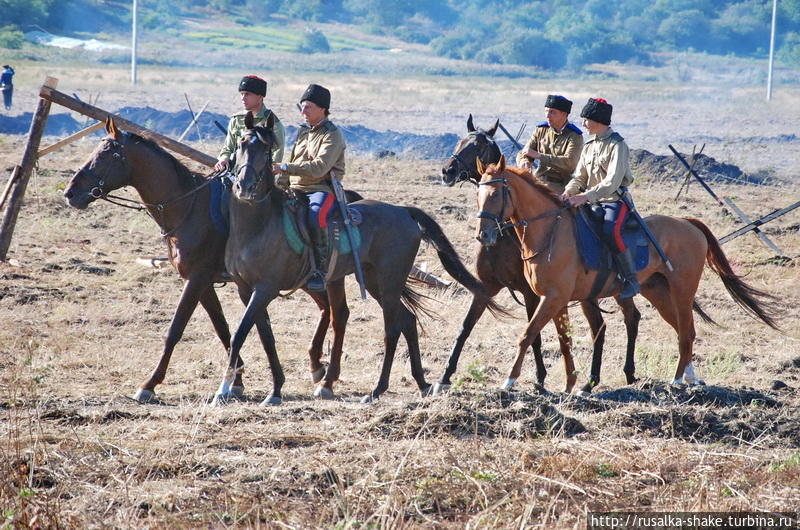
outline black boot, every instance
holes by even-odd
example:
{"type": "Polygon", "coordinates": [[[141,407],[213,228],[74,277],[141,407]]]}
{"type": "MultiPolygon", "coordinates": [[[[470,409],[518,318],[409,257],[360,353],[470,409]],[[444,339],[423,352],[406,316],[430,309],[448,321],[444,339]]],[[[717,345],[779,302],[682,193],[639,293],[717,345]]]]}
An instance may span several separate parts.
{"type": "Polygon", "coordinates": [[[625,299],[631,298],[640,292],[640,288],[636,274],[633,261],[632,253],[630,247],[626,251],[619,253],[615,256],[619,270],[623,283],[623,287],[619,297],[625,299]]]}
{"type": "Polygon", "coordinates": [[[312,248],[312,273],[305,287],[310,291],[325,291],[325,277],[328,267],[328,246],[327,227],[317,227],[311,228],[312,248]]]}

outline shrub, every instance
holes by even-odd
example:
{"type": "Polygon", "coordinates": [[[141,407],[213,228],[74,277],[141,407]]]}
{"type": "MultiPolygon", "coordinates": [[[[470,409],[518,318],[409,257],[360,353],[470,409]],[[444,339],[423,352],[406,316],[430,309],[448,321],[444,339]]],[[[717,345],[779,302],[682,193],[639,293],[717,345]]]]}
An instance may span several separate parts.
{"type": "Polygon", "coordinates": [[[330,46],[328,41],[324,34],[318,29],[307,28],[299,42],[297,50],[302,53],[330,53],[330,46]]]}
{"type": "Polygon", "coordinates": [[[15,26],[6,26],[0,29],[0,48],[13,49],[20,49],[24,42],[24,37],[22,32],[15,26]]]}

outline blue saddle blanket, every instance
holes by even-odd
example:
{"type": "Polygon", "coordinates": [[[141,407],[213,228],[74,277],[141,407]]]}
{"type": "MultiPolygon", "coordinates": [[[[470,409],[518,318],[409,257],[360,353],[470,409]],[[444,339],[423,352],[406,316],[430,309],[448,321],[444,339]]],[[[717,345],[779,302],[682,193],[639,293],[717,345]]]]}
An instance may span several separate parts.
{"type": "MultiPolygon", "coordinates": [[[[609,255],[608,251],[604,252],[606,244],[598,237],[602,230],[602,219],[596,221],[592,213],[583,208],[579,208],[577,218],[577,242],[578,250],[587,268],[598,271],[601,267],[601,260],[604,254],[609,255]]],[[[622,232],[623,240],[628,248],[632,250],[634,261],[635,270],[639,271],[647,266],[649,261],[649,242],[642,228],[636,221],[632,219],[625,223],[622,232]]],[[[613,266],[607,265],[607,268],[613,269],[613,266]]]]}
{"type": "Polygon", "coordinates": [[[220,233],[227,237],[229,233],[229,203],[231,191],[230,187],[221,178],[214,178],[210,185],[210,214],[214,228],[220,233]]]}

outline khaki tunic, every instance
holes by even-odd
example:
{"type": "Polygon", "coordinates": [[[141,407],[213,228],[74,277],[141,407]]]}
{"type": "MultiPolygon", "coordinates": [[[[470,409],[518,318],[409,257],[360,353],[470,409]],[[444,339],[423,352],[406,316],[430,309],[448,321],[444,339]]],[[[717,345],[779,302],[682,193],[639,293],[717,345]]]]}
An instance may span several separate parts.
{"type": "MultiPolygon", "coordinates": [[[[225,141],[217,159],[220,159],[224,157],[229,159],[238,150],[238,143],[244,135],[245,127],[244,123],[247,111],[243,111],[232,116],[229,122],[225,141]]],[[[275,114],[273,129],[276,141],[273,147],[273,161],[281,161],[284,155],[285,135],[285,129],[279,118],[275,114]]],[[[258,113],[254,115],[254,125],[260,125],[264,124],[272,111],[263,105],[258,113]]]]}
{"type": "Polygon", "coordinates": [[[590,137],[583,149],[574,177],[567,185],[565,191],[568,195],[576,195],[581,193],[587,197],[590,203],[618,201],[619,197],[616,192],[622,186],[628,186],[633,182],[634,178],[631,172],[629,162],[629,149],[623,138],[609,127],[603,134],[590,137]]]}
{"type": "Polygon", "coordinates": [[[332,192],[331,186],[327,182],[332,176],[341,181],[345,172],[345,140],[340,130],[330,121],[324,119],[312,128],[306,125],[300,127],[296,141],[286,161],[287,167],[283,175],[289,175],[290,188],[307,193],[322,191],[332,192]]]}
{"type": "Polygon", "coordinates": [[[568,122],[560,131],[551,127],[546,123],[541,124],[536,128],[528,142],[516,156],[518,166],[524,159],[524,152],[530,149],[541,153],[539,167],[534,171],[534,175],[544,183],[554,192],[558,194],[563,192],[565,186],[569,181],[579,161],[583,144],[582,132],[572,123],[568,122]]]}

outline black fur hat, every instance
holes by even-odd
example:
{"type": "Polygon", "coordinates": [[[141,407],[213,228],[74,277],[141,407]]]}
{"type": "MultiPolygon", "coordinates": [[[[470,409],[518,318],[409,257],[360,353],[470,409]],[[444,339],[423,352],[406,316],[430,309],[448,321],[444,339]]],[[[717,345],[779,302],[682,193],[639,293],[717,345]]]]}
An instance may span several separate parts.
{"type": "Polygon", "coordinates": [[[605,125],[610,125],[611,121],[613,106],[603,99],[599,98],[590,98],[582,110],[580,116],[605,125]]]}
{"type": "Polygon", "coordinates": [[[572,112],[571,111],[572,105],[572,101],[571,101],[560,95],[548,95],[544,107],[547,108],[551,108],[568,113],[572,112]]]}
{"type": "Polygon", "coordinates": [[[239,84],[239,91],[247,91],[262,96],[266,96],[267,88],[267,81],[255,75],[247,75],[242,78],[239,84]]]}
{"type": "Polygon", "coordinates": [[[330,109],[331,94],[329,90],[319,85],[311,84],[305,91],[300,100],[300,104],[304,101],[310,101],[322,108],[330,109]]]}

